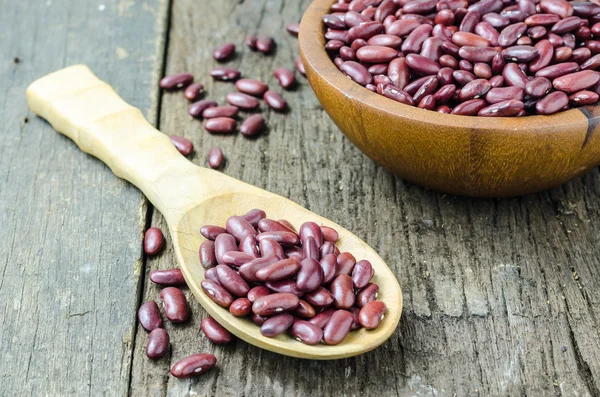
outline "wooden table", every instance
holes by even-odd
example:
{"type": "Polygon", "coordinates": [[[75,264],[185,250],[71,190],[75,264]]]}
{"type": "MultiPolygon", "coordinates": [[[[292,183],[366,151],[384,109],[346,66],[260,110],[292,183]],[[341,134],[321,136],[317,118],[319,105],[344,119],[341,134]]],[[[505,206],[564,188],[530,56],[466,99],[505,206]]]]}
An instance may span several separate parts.
{"type": "Polygon", "coordinates": [[[309,0],[159,0],[131,1],[0,0],[0,121],[0,353],[0,389],[3,396],[73,395],[310,396],[525,396],[600,396],[600,244],[600,174],[597,170],[551,191],[515,199],[475,200],[442,195],[399,180],[365,157],[332,124],[302,77],[297,91],[284,93],[292,111],[284,115],[266,111],[268,133],[252,141],[239,136],[212,136],[186,114],[187,104],[181,93],[161,93],[156,86],[163,73],[190,71],[206,85],[207,97],[222,101],[232,85],[213,82],[208,73],[217,63],[210,58],[214,46],[229,40],[239,43],[237,57],[229,64],[242,69],[245,76],[259,78],[276,87],[271,71],[280,66],[292,67],[297,52],[296,39],[283,31],[286,23],[298,21],[309,0]],[[360,357],[330,362],[302,361],[263,351],[240,341],[226,348],[210,344],[198,329],[204,312],[192,299],[193,319],[185,325],[166,325],[173,343],[170,356],[154,362],[144,356],[146,332],[136,325],[136,309],[143,300],[158,299],[158,288],[146,280],[149,270],[175,267],[175,259],[167,237],[167,248],[156,258],[144,258],[141,248],[142,233],[150,225],[167,230],[163,219],[134,187],[114,177],[106,166],[79,151],[75,145],[27,110],[24,92],[28,83],[49,72],[76,63],[86,63],[129,102],[141,108],[164,133],[185,135],[197,146],[192,161],[204,166],[208,149],[218,144],[228,157],[222,172],[289,198],[345,226],[370,243],[392,267],[404,290],[405,311],[397,332],[381,347],[360,357]],[[195,352],[212,352],[219,358],[218,368],[194,380],[176,380],[167,374],[172,362],[195,352]],[[263,56],[240,45],[246,33],[273,34],[278,44],[275,56],[263,56]]]}

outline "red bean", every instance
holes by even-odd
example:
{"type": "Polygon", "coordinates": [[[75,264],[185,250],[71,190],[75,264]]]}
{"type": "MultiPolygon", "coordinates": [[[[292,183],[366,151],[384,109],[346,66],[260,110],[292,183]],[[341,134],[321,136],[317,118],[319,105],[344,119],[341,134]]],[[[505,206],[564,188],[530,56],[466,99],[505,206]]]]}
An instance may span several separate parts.
{"type": "Polygon", "coordinates": [[[231,58],[235,52],[235,44],[230,42],[231,43],[226,43],[216,48],[213,53],[213,58],[218,61],[220,62],[225,61],[231,58]]]}
{"type": "Polygon", "coordinates": [[[466,71],[463,70],[453,71],[452,76],[456,82],[460,85],[464,85],[476,79],[476,77],[473,73],[466,71]]]}
{"type": "Polygon", "coordinates": [[[512,99],[523,101],[524,95],[524,89],[520,87],[498,87],[490,89],[486,95],[486,101],[492,104],[512,99]]]}
{"type": "Polygon", "coordinates": [[[227,232],[233,236],[239,241],[247,235],[257,236],[257,233],[253,226],[247,220],[240,216],[231,216],[226,222],[226,228],[227,232]]]}
{"type": "Polygon", "coordinates": [[[471,72],[473,72],[473,64],[470,62],[466,60],[461,60],[459,63],[459,69],[464,70],[471,72]]]}
{"type": "Polygon", "coordinates": [[[371,302],[377,299],[379,289],[378,285],[373,283],[369,283],[357,294],[356,303],[357,307],[362,307],[371,302]]]}
{"type": "Polygon", "coordinates": [[[347,31],[348,40],[345,42],[351,42],[359,38],[364,40],[368,40],[371,37],[384,31],[383,23],[375,21],[369,21],[353,27],[347,31]]]}
{"type": "Polygon", "coordinates": [[[498,49],[489,47],[488,48],[480,47],[464,46],[458,51],[458,55],[462,58],[469,61],[474,62],[483,62],[487,63],[491,62],[495,55],[499,53],[498,49]]]}
{"type": "Polygon", "coordinates": [[[327,241],[335,243],[338,240],[339,236],[336,230],[327,226],[320,226],[324,241],[327,241]]]}
{"type": "MultiPolygon", "coordinates": [[[[373,46],[382,46],[391,48],[397,50],[401,47],[402,39],[399,37],[394,35],[384,34],[375,35],[368,39],[366,47],[373,46]]],[[[365,48],[363,45],[362,47],[358,49],[365,48]]]]}
{"type": "Polygon", "coordinates": [[[539,4],[542,11],[552,14],[555,14],[564,19],[572,15],[574,11],[572,6],[567,1],[563,0],[541,0],[539,4]]]}
{"type": "Polygon", "coordinates": [[[440,64],[427,58],[424,56],[416,54],[408,54],[406,57],[406,64],[414,71],[419,74],[428,76],[433,75],[438,73],[441,68],[440,64]]]}
{"type": "Polygon", "coordinates": [[[323,329],[333,314],[336,310],[334,309],[327,309],[317,314],[312,318],[307,321],[317,326],[322,329],[322,327],[323,329]]]}
{"type": "Polygon", "coordinates": [[[528,26],[522,22],[518,22],[508,26],[501,31],[498,40],[498,44],[503,47],[507,47],[515,43],[520,36],[524,34],[528,26]]]}
{"type": "Polygon", "coordinates": [[[297,288],[302,291],[313,291],[318,288],[321,284],[323,280],[323,270],[320,265],[317,261],[311,258],[305,258],[301,263],[301,267],[296,279],[297,288]]]}
{"type": "Polygon", "coordinates": [[[266,104],[271,108],[277,111],[284,111],[287,107],[287,103],[283,97],[277,92],[272,90],[267,90],[264,94],[263,98],[266,104]]]}
{"type": "Polygon", "coordinates": [[[249,299],[245,298],[239,298],[233,301],[229,307],[229,310],[231,314],[237,317],[244,317],[250,314],[251,310],[251,303],[249,299]]]}
{"type": "Polygon", "coordinates": [[[552,88],[552,83],[547,79],[543,77],[536,77],[527,83],[525,87],[525,92],[528,96],[532,97],[537,98],[541,97],[547,94],[552,88]]]}
{"type": "Polygon", "coordinates": [[[190,85],[185,89],[184,93],[184,97],[190,101],[195,101],[202,93],[204,89],[204,88],[203,84],[199,83],[194,83],[190,85]]]}
{"type": "Polygon", "coordinates": [[[228,344],[233,340],[233,336],[229,333],[230,332],[226,329],[215,320],[211,317],[207,317],[202,320],[201,324],[201,328],[206,337],[212,342],[216,344],[228,344]]]}
{"type": "Polygon", "coordinates": [[[345,61],[340,67],[340,71],[350,78],[355,82],[363,86],[372,82],[372,76],[364,66],[356,62],[352,61],[345,61]]]}
{"type": "Polygon", "coordinates": [[[296,68],[302,75],[306,76],[306,72],[305,68],[303,64],[300,56],[297,56],[295,60],[295,64],[296,68]]]}
{"type": "Polygon", "coordinates": [[[299,305],[299,300],[297,296],[291,293],[274,293],[269,295],[260,297],[253,302],[252,309],[253,313],[263,316],[270,316],[285,311],[294,309],[299,305]]]}
{"type": "Polygon", "coordinates": [[[268,239],[264,239],[259,242],[260,250],[261,254],[265,257],[274,256],[281,260],[285,259],[286,256],[282,247],[279,243],[273,240],[268,239]]]}
{"type": "Polygon", "coordinates": [[[330,306],[334,302],[334,298],[330,292],[326,288],[320,287],[315,290],[304,295],[304,299],[310,304],[315,307],[319,307],[320,308],[330,306]]]}
{"type": "Polygon", "coordinates": [[[239,274],[246,280],[252,282],[256,282],[260,281],[256,277],[256,272],[259,270],[276,262],[281,259],[274,256],[268,256],[255,259],[239,267],[239,274]]]}
{"type": "Polygon", "coordinates": [[[547,31],[543,26],[535,26],[530,28],[529,28],[527,32],[528,36],[535,40],[539,39],[546,35],[547,31]]]}
{"type": "Polygon", "coordinates": [[[234,106],[218,106],[216,107],[210,107],[204,110],[202,114],[203,118],[207,119],[219,117],[227,117],[232,118],[236,116],[238,112],[238,108],[234,106]]]}
{"type": "Polygon", "coordinates": [[[268,85],[259,80],[243,78],[236,81],[235,85],[238,90],[243,93],[256,96],[263,96],[264,92],[268,90],[268,85]]]}
{"type": "Polygon", "coordinates": [[[201,286],[203,290],[214,302],[223,307],[228,308],[234,300],[231,294],[221,286],[219,282],[211,280],[206,279],[201,282],[201,286]]]}
{"type": "Polygon", "coordinates": [[[362,326],[367,329],[374,329],[378,327],[380,323],[383,319],[387,309],[386,305],[381,301],[372,301],[364,306],[360,311],[359,316],[359,321],[362,326]]]}
{"type": "Polygon", "coordinates": [[[586,70],[587,69],[583,69],[582,64],[589,59],[590,59],[591,55],[591,51],[587,48],[583,47],[576,49],[572,51],[571,61],[575,62],[579,64],[582,70],[586,70]]]}
{"type": "Polygon", "coordinates": [[[256,314],[252,313],[251,316],[251,321],[255,324],[259,326],[262,326],[266,320],[268,320],[269,317],[260,316],[256,314]]]}
{"type": "Polygon", "coordinates": [[[456,91],[456,86],[453,84],[447,84],[442,87],[433,95],[433,99],[434,99],[436,104],[439,104],[444,103],[451,99],[454,95],[456,91]]]}
{"type": "Polygon", "coordinates": [[[152,331],[155,329],[163,327],[163,323],[158,306],[154,301],[148,301],[141,305],[137,312],[139,322],[142,327],[148,331],[152,331]]]}
{"type": "Polygon", "coordinates": [[[218,134],[231,133],[235,130],[237,123],[234,119],[227,117],[215,117],[217,118],[207,119],[204,124],[204,127],[208,132],[218,134]]]}
{"type": "Polygon", "coordinates": [[[512,86],[516,86],[522,88],[524,88],[528,82],[527,76],[519,67],[516,63],[508,63],[503,70],[502,75],[507,85],[512,86]]]}
{"type": "Polygon", "coordinates": [[[347,252],[342,252],[337,258],[336,276],[340,274],[350,275],[356,263],[356,259],[351,253],[347,252]]]}
{"type": "Polygon", "coordinates": [[[483,79],[476,79],[466,84],[458,93],[458,97],[459,101],[463,102],[470,99],[475,99],[483,97],[491,88],[491,84],[487,80],[483,79]]]}
{"type": "Polygon", "coordinates": [[[258,280],[263,281],[277,281],[281,280],[286,279],[294,275],[298,272],[300,268],[300,264],[296,260],[292,259],[283,259],[258,270],[255,275],[258,280]]]}
{"type": "Polygon", "coordinates": [[[244,279],[236,272],[228,266],[224,265],[216,266],[217,271],[217,275],[219,282],[228,292],[237,297],[243,297],[247,295],[250,289],[248,285],[244,279]]]}
{"type": "Polygon", "coordinates": [[[330,290],[332,295],[334,299],[334,304],[336,308],[341,309],[346,309],[351,308],[355,301],[355,297],[353,287],[353,282],[351,277],[345,274],[340,274],[333,280],[330,286],[330,290]]]}
{"type": "Polygon", "coordinates": [[[193,143],[191,141],[184,137],[174,135],[170,135],[170,139],[173,144],[182,155],[187,156],[193,153],[194,149],[193,143]]]}
{"type": "Polygon", "coordinates": [[[196,354],[187,357],[179,361],[172,366],[170,372],[174,377],[181,378],[186,378],[204,373],[208,371],[214,367],[216,363],[216,357],[211,354],[196,354]]]}
{"type": "Polygon", "coordinates": [[[344,45],[344,42],[343,42],[339,40],[331,40],[326,43],[325,48],[328,51],[337,51],[341,49],[344,45]]]}
{"type": "Polygon", "coordinates": [[[555,89],[568,93],[572,93],[583,90],[592,86],[596,84],[600,78],[600,75],[596,72],[590,70],[582,71],[561,76],[555,79],[554,79],[552,83],[555,89]]]}
{"type": "Polygon", "coordinates": [[[488,64],[484,63],[476,63],[473,68],[473,72],[477,77],[485,79],[490,79],[492,76],[492,72],[491,68],[488,64]]]}
{"type": "Polygon", "coordinates": [[[235,81],[241,76],[241,72],[237,69],[225,67],[220,67],[212,70],[210,74],[214,79],[222,81],[235,81]]]}
{"type": "Polygon", "coordinates": [[[262,115],[258,114],[255,114],[248,117],[242,124],[239,129],[241,134],[247,137],[255,136],[264,130],[265,126],[265,121],[262,115]]]}
{"type": "Polygon", "coordinates": [[[342,342],[349,332],[353,322],[353,317],[351,313],[345,310],[336,310],[331,317],[323,329],[323,341],[329,345],[336,345],[342,342]]]}
{"type": "Polygon", "coordinates": [[[171,322],[176,323],[185,322],[189,317],[189,308],[186,297],[179,288],[173,287],[168,287],[161,290],[160,294],[160,298],[163,302],[165,315],[171,322]]]}
{"type": "Polygon", "coordinates": [[[257,298],[268,295],[271,293],[266,287],[262,286],[256,286],[249,291],[248,296],[247,296],[249,301],[253,303],[257,298]]]}
{"type": "Polygon", "coordinates": [[[294,322],[294,317],[290,314],[286,313],[282,313],[271,317],[262,324],[260,330],[262,335],[268,337],[274,337],[284,332],[291,327],[294,322]]]}
{"type": "Polygon", "coordinates": [[[299,300],[299,304],[298,306],[294,312],[294,314],[300,317],[307,318],[311,318],[315,316],[316,312],[314,308],[307,302],[301,299],[299,300]]]}
{"type": "Polygon", "coordinates": [[[407,37],[402,44],[401,49],[404,53],[415,53],[420,52],[422,44],[425,40],[431,36],[432,30],[433,28],[429,25],[424,24],[419,26],[413,30],[407,37]]]}
{"type": "Polygon", "coordinates": [[[217,102],[210,100],[201,100],[196,102],[195,102],[191,105],[190,105],[188,113],[193,117],[197,118],[201,117],[201,116],[205,109],[218,106],[217,102]]]}
{"type": "Polygon", "coordinates": [[[402,90],[396,88],[395,86],[388,84],[383,87],[381,94],[386,97],[395,100],[395,101],[409,105],[414,105],[414,101],[410,95],[406,92],[402,90]]]}
{"type": "Polygon", "coordinates": [[[275,46],[275,42],[273,38],[269,36],[259,36],[256,41],[256,50],[264,54],[268,54],[268,53],[272,52],[275,46]]]}
{"type": "Polygon", "coordinates": [[[148,358],[153,359],[157,359],[163,356],[168,352],[169,346],[169,336],[166,330],[160,328],[156,328],[149,334],[148,338],[148,342],[146,346],[146,354],[148,358]]]}
{"type": "Polygon", "coordinates": [[[226,99],[228,103],[241,109],[248,110],[256,109],[259,105],[259,101],[254,97],[244,93],[240,92],[233,92],[226,95],[226,99]]]}
{"type": "Polygon", "coordinates": [[[215,246],[214,241],[209,240],[205,240],[200,246],[199,255],[201,264],[205,268],[210,268],[217,265],[217,262],[215,254],[215,246]]]}
{"type": "Polygon", "coordinates": [[[539,54],[538,50],[531,46],[525,45],[517,45],[507,48],[502,51],[502,55],[509,61],[516,62],[527,62],[537,58],[539,54]]]}
{"type": "Polygon", "coordinates": [[[263,219],[266,218],[266,214],[263,210],[254,208],[248,211],[246,214],[242,215],[242,219],[243,218],[250,223],[253,227],[257,227],[258,226],[258,222],[263,219]]]}
{"type": "Polygon", "coordinates": [[[213,281],[218,283],[218,278],[216,273],[216,269],[215,267],[211,267],[211,268],[206,269],[204,275],[206,279],[213,281]]]}
{"type": "Polygon", "coordinates": [[[178,286],[187,285],[180,269],[176,269],[160,270],[152,270],[149,276],[150,280],[156,284],[163,286],[178,286]]]}
{"type": "Polygon", "coordinates": [[[568,96],[564,92],[560,91],[556,91],[547,95],[536,103],[535,107],[538,114],[549,115],[557,112],[568,106],[569,100],[568,96]]]}
{"type": "Polygon", "coordinates": [[[257,37],[251,34],[249,34],[245,36],[244,42],[250,50],[255,51],[256,51],[256,45],[257,37]]]}
{"type": "Polygon", "coordinates": [[[303,257],[306,258],[310,258],[316,261],[316,260],[320,259],[320,252],[316,242],[315,242],[314,238],[309,236],[303,242],[303,257]]]}
{"type": "Polygon", "coordinates": [[[192,83],[194,79],[192,75],[188,73],[176,73],[178,74],[173,74],[162,78],[159,84],[161,89],[169,90],[173,90],[183,88],[188,86],[192,83]]]}
{"type": "Polygon", "coordinates": [[[472,116],[476,115],[479,111],[487,105],[486,101],[481,99],[472,99],[459,104],[452,110],[451,114],[464,115],[468,116],[472,116]]]}
{"type": "Polygon", "coordinates": [[[360,289],[366,286],[374,275],[374,271],[370,262],[366,260],[361,260],[357,262],[352,271],[352,278],[353,284],[355,289],[360,289]]]}
{"type": "Polygon", "coordinates": [[[389,63],[388,72],[388,77],[392,80],[392,84],[399,89],[403,89],[409,81],[410,75],[410,71],[407,64],[405,58],[396,58],[389,63]]]}
{"type": "Polygon", "coordinates": [[[595,92],[583,90],[570,95],[569,98],[570,102],[576,106],[590,105],[598,101],[600,95],[595,92]]]}
{"type": "Polygon", "coordinates": [[[478,112],[478,116],[485,117],[511,117],[516,116],[523,110],[524,106],[523,102],[515,100],[506,100],[508,101],[499,102],[488,106],[482,109],[478,112]]]}
{"type": "Polygon", "coordinates": [[[327,14],[325,15],[324,15],[322,19],[324,23],[328,27],[332,29],[344,29],[346,28],[346,24],[344,20],[346,18],[341,18],[335,15],[327,14]]]}
{"type": "Polygon", "coordinates": [[[148,255],[153,256],[157,254],[164,246],[164,237],[161,230],[155,227],[152,227],[147,230],[145,234],[144,241],[144,252],[148,255]]]}
{"type": "Polygon", "coordinates": [[[323,257],[320,262],[320,266],[322,270],[323,276],[322,284],[327,284],[332,281],[336,274],[337,264],[337,259],[335,255],[331,253],[324,256],[323,257]]]}
{"type": "Polygon", "coordinates": [[[290,293],[296,296],[300,297],[304,295],[304,293],[298,290],[295,281],[291,279],[275,281],[269,281],[265,283],[265,286],[271,290],[280,293],[290,293]]]}
{"type": "Polygon", "coordinates": [[[543,68],[539,70],[535,73],[535,77],[545,77],[551,80],[561,76],[575,72],[579,69],[579,65],[574,62],[567,62],[555,65],[551,65],[543,68]]]}
{"type": "Polygon", "coordinates": [[[293,323],[290,334],[296,339],[301,342],[309,345],[313,345],[317,344],[322,340],[323,336],[323,332],[321,328],[316,325],[304,320],[298,320],[293,323]]]}
{"type": "Polygon", "coordinates": [[[288,231],[271,231],[267,232],[263,232],[257,235],[257,241],[259,242],[263,239],[270,239],[274,240],[283,245],[298,245],[300,241],[299,237],[295,233],[288,231]]]}
{"type": "Polygon", "coordinates": [[[285,89],[289,89],[293,87],[296,81],[293,72],[287,68],[281,67],[274,70],[274,76],[278,81],[281,87],[285,89]]]}

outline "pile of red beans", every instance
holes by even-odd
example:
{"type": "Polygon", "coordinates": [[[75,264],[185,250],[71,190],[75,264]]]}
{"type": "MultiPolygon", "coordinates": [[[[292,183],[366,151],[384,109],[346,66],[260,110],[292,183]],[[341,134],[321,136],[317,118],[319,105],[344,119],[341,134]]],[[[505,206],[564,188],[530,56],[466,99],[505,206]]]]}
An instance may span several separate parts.
{"type": "Polygon", "coordinates": [[[339,235],[334,229],[311,222],[302,223],[298,234],[290,223],[284,220],[267,219],[264,211],[255,209],[242,216],[231,216],[224,227],[208,225],[201,228],[201,233],[206,239],[200,247],[200,260],[206,271],[201,287],[212,300],[238,317],[247,317],[258,326],[264,336],[273,337],[288,331],[290,336],[306,344],[314,345],[322,342],[329,345],[341,343],[350,331],[361,328],[374,329],[378,327],[386,311],[386,304],[376,300],[379,287],[370,281],[374,274],[371,263],[366,260],[357,261],[351,253],[339,251],[335,244],[339,235]]]}
{"type": "Polygon", "coordinates": [[[600,63],[600,5],[585,1],[539,0],[339,0],[324,17],[326,48],[339,70],[355,82],[374,92],[401,103],[429,110],[460,115],[505,117],[537,114],[548,115],[576,106],[589,105],[597,101],[600,93],[600,74],[596,72],[600,63]]]}

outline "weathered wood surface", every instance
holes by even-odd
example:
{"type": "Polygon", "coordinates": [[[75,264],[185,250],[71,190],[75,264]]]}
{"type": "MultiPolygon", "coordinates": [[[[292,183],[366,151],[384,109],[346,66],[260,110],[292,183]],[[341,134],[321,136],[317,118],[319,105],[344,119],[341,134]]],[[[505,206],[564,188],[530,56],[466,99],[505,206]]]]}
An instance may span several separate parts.
{"type": "MultiPolygon", "coordinates": [[[[160,43],[165,37],[160,25],[167,8],[158,3],[106,2],[103,15],[96,4],[53,4],[47,8],[26,1],[3,3],[0,84],[9,99],[2,103],[3,138],[0,142],[0,352],[0,389],[3,395],[123,395],[272,396],[364,395],[369,396],[600,396],[600,283],[596,274],[600,269],[600,174],[597,169],[582,178],[545,193],[508,200],[472,200],[441,195],[401,181],[368,160],[344,138],[326,116],[303,78],[296,92],[283,92],[292,109],[285,115],[267,112],[268,135],[251,140],[236,136],[212,136],[186,114],[187,103],[180,92],[161,96],[159,126],[164,133],[186,135],[196,144],[195,163],[204,165],[206,152],[214,145],[222,147],[228,160],[222,172],[287,197],[347,227],[375,247],[394,270],[404,290],[405,312],[397,333],[379,349],[356,358],[329,362],[311,362],[279,356],[239,342],[227,347],[213,346],[202,335],[198,326],[205,313],[192,299],[193,317],[187,325],[168,325],[173,351],[162,360],[150,361],[143,355],[147,333],[138,327],[132,341],[137,300],[158,299],[159,288],[136,275],[143,270],[174,267],[176,261],[170,245],[158,256],[142,263],[139,242],[147,214],[152,224],[167,230],[160,213],[147,211],[138,191],[113,177],[106,167],[77,151],[76,146],[36,118],[21,126],[21,118],[27,115],[23,94],[27,83],[46,72],[74,62],[88,62],[99,76],[113,84],[125,99],[151,113],[157,78],[150,73],[161,65],[160,43]],[[195,380],[175,380],[167,374],[171,364],[183,356],[201,351],[214,352],[220,362],[218,368],[195,380]],[[12,65],[12,57],[21,56],[23,63],[12,65]]],[[[267,57],[238,46],[238,57],[228,64],[240,67],[246,76],[264,79],[277,89],[271,71],[278,66],[293,67],[297,41],[282,30],[286,23],[298,20],[308,1],[261,0],[243,1],[172,0],[165,72],[191,71],[207,86],[207,97],[222,101],[233,85],[212,82],[207,73],[216,65],[210,54],[216,45],[230,39],[240,44],[246,32],[273,34],[279,43],[275,54],[267,57]]]]}
{"type": "Polygon", "coordinates": [[[86,63],[102,78],[111,82],[126,100],[137,105],[150,117],[155,119],[157,91],[153,72],[163,62],[159,38],[164,36],[166,7],[160,0],[126,1],[2,0],[0,4],[0,137],[0,392],[1,396],[125,395],[129,387],[135,320],[143,264],[140,241],[146,221],[145,199],[134,187],[114,177],[108,167],[81,152],[73,143],[28,111],[25,96],[26,85],[47,73],[75,63],[86,63]]]}

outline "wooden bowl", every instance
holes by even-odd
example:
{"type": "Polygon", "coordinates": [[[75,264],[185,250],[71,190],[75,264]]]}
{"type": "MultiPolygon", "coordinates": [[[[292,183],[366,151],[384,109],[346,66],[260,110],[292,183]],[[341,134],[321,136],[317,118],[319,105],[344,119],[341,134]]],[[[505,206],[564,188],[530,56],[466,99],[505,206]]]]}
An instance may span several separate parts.
{"type": "Polygon", "coordinates": [[[494,118],[448,115],[404,105],[372,92],[347,78],[335,66],[325,50],[323,15],[327,13],[334,0],[315,0],[306,11],[301,22],[299,37],[299,48],[308,79],[319,101],[341,131],[365,154],[398,176],[422,186],[453,194],[489,197],[522,195],[550,188],[586,172],[600,163],[600,135],[598,131],[599,107],[594,105],[574,109],[548,116],[531,116],[515,118],[494,118]]]}

